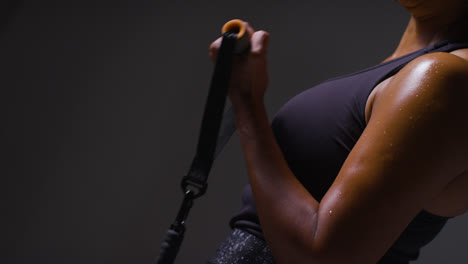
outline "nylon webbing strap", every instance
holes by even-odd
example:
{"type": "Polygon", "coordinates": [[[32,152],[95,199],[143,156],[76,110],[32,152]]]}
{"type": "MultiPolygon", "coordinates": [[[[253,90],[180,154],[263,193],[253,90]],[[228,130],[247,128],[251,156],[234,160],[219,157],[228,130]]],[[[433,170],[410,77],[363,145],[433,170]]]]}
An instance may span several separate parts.
{"type": "Polygon", "coordinates": [[[188,173],[182,180],[181,185],[184,192],[184,199],[175,220],[167,232],[166,236],[161,246],[161,250],[156,262],[158,264],[173,264],[183,239],[185,231],[185,222],[194,200],[202,195],[206,192],[208,175],[214,159],[219,153],[227,142],[235,130],[234,117],[232,109],[227,110],[223,117],[223,113],[225,105],[232,65],[233,53],[236,41],[237,35],[227,31],[223,36],[210,86],[209,93],[205,107],[199,137],[196,153],[188,173]]]}
{"type": "Polygon", "coordinates": [[[232,108],[229,108],[224,114],[222,121],[220,130],[218,135],[214,159],[217,157],[229,140],[233,134],[236,129],[234,117],[234,113],[232,108]]]}
{"type": "Polygon", "coordinates": [[[182,180],[182,187],[185,191],[189,187],[195,188],[196,193],[193,195],[196,198],[204,194],[207,186],[207,180],[215,155],[217,141],[224,109],[232,66],[233,53],[236,40],[236,34],[228,33],[223,35],[223,40],[219,51],[215,68],[212,79],[209,93],[205,108],[201,126],[199,139],[195,156],[188,173],[182,180]]]}

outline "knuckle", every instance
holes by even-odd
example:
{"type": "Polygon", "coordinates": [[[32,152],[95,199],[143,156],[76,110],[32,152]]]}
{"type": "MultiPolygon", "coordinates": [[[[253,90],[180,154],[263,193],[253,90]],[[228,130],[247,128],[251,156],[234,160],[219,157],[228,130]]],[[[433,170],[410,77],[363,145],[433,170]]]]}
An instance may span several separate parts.
{"type": "Polygon", "coordinates": [[[268,40],[270,38],[270,34],[266,31],[262,30],[263,31],[260,31],[263,38],[263,39],[268,40]]]}
{"type": "Polygon", "coordinates": [[[214,43],[210,45],[209,48],[210,53],[213,53],[217,51],[217,48],[215,44],[214,43]]]}
{"type": "Polygon", "coordinates": [[[262,57],[263,55],[263,51],[260,49],[252,49],[250,53],[251,57],[256,58],[262,57]]]}

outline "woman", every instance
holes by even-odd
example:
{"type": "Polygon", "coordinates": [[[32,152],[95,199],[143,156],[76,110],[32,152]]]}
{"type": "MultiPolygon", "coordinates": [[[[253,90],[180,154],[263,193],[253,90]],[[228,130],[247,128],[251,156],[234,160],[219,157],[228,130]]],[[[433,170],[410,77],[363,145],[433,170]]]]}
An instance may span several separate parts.
{"type": "MultiPolygon", "coordinates": [[[[266,57],[269,35],[263,31],[255,32],[247,25],[252,34],[250,52],[235,61],[229,95],[236,117],[236,124],[247,166],[250,184],[243,192],[244,208],[231,222],[234,230],[209,262],[218,264],[241,263],[405,263],[417,258],[419,249],[435,237],[447,220],[468,211],[468,129],[466,101],[468,97],[468,3],[464,0],[398,0],[411,14],[411,19],[395,52],[383,63],[357,73],[327,81],[296,96],[279,111],[270,126],[263,103],[263,98],[267,85],[266,57]]],[[[211,57],[215,59],[220,43],[219,39],[210,46],[211,57]]]]}

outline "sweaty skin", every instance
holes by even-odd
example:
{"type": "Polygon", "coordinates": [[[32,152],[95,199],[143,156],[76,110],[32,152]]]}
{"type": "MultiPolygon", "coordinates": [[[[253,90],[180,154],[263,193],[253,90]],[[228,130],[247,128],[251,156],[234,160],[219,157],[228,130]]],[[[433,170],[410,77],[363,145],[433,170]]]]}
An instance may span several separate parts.
{"type": "MultiPolygon", "coordinates": [[[[468,99],[468,52],[464,50],[447,53],[437,53],[421,56],[410,63],[394,76],[380,84],[369,98],[366,112],[367,126],[346,160],[333,184],[320,203],[304,188],[290,170],[275,139],[264,107],[263,98],[267,85],[266,56],[269,34],[259,30],[252,35],[250,53],[237,59],[229,94],[236,118],[236,122],[259,217],[267,241],[277,263],[375,263],[381,258],[412,219],[423,209],[445,216],[454,216],[465,212],[468,208],[468,131],[466,99],[468,99]]],[[[462,0],[401,1],[413,15],[397,50],[390,58],[398,57],[446,38],[464,34],[462,24],[451,19],[459,14],[458,9],[444,9],[444,13],[437,13],[437,7],[446,2],[462,5],[462,0]],[[450,31],[443,30],[450,24],[450,31]]],[[[220,41],[216,40],[211,47],[211,56],[215,57],[220,41]]],[[[247,25],[251,34],[253,29],[247,25]]]]}
{"type": "MultiPolygon", "coordinates": [[[[432,200],[425,205],[424,210],[440,216],[452,217],[462,214],[468,210],[468,197],[466,194],[466,190],[468,190],[468,171],[465,171],[458,176],[451,182],[432,200]]],[[[427,61],[424,63],[418,61],[421,60],[429,60],[432,58],[440,59],[439,64],[446,60],[448,65],[456,65],[457,61],[460,62],[468,61],[468,49],[462,49],[450,53],[451,55],[444,53],[427,55],[412,63],[417,64],[421,68],[431,64],[427,61]]],[[[392,77],[379,84],[372,92],[366,106],[366,120],[368,124],[374,105],[375,99],[380,96],[385,89],[390,89],[391,84],[396,81],[396,77],[392,77]]],[[[432,67],[438,72],[438,66],[435,61],[432,67]]],[[[402,70],[402,73],[396,76],[400,76],[405,73],[402,70]]],[[[441,74],[437,74],[438,76],[444,78],[441,74]]],[[[419,97],[420,93],[414,96],[419,97]]],[[[450,116],[445,117],[450,119],[450,116]]]]}

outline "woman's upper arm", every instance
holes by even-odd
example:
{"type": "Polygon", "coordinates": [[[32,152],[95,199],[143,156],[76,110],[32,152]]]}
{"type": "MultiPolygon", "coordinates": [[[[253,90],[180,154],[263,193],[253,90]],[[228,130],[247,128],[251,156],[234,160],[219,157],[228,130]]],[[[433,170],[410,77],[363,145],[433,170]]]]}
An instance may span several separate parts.
{"type": "Polygon", "coordinates": [[[349,263],[375,263],[389,248],[408,224],[424,207],[433,198],[458,174],[467,169],[468,161],[468,125],[467,121],[468,81],[468,63],[454,55],[438,53],[423,56],[410,63],[396,75],[385,89],[381,91],[373,106],[372,115],[365,130],[348,157],[332,186],[320,203],[318,221],[311,250],[324,259],[349,263]]]}

